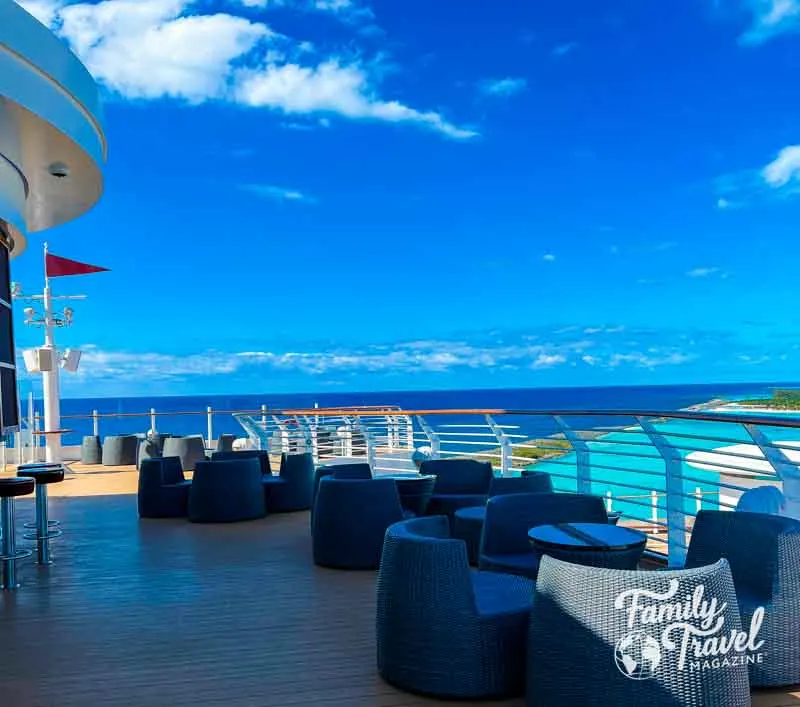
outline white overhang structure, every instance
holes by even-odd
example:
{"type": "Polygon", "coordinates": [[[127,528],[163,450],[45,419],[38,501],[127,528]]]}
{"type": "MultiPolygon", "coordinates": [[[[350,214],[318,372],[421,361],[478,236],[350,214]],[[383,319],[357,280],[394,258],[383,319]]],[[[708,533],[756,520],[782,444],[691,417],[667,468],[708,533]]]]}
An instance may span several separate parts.
{"type": "MultiPolygon", "coordinates": [[[[0,246],[0,290],[0,433],[5,434],[18,428],[19,422],[13,337],[9,259],[19,255],[25,248],[28,234],[59,226],[84,214],[96,204],[103,190],[102,167],[106,158],[106,141],[103,128],[99,91],[94,79],[68,46],[13,0],[0,0],[0,246]]],[[[55,396],[56,413],[58,392],[57,374],[44,374],[45,418],[48,411],[47,398],[55,396]]],[[[47,439],[48,457],[58,456],[59,441],[47,439]]],[[[45,433],[58,422],[57,413],[53,419],[45,421],[45,433]]]]}

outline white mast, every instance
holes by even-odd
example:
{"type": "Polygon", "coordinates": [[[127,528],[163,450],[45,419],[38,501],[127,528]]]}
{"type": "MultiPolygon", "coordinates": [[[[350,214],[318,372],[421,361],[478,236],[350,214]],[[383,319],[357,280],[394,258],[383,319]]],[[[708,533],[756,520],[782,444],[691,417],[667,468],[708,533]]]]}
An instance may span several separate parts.
{"type": "Polygon", "coordinates": [[[61,438],[57,431],[60,430],[60,401],[59,378],[59,361],[54,339],[55,322],[52,309],[52,299],[47,271],[47,255],[48,247],[45,241],[44,246],[44,271],[43,314],[44,321],[43,325],[45,337],[44,346],[50,353],[44,355],[53,362],[48,370],[42,370],[44,418],[44,432],[49,433],[45,435],[46,451],[46,462],[61,462],[61,438]]]}
{"type": "Polygon", "coordinates": [[[57,327],[71,326],[74,311],[68,306],[61,311],[54,313],[53,304],[55,300],[71,300],[84,299],[86,295],[72,295],[52,296],[47,269],[48,245],[44,243],[44,290],[42,295],[24,295],[16,282],[12,286],[12,298],[30,302],[41,302],[43,311],[38,317],[34,307],[27,307],[24,311],[26,316],[24,324],[42,327],[44,331],[44,347],[23,352],[27,369],[31,373],[40,372],[42,376],[46,461],[57,463],[62,461],[59,368],[63,366],[71,371],[76,371],[81,352],[73,350],[61,352],[57,349],[54,338],[54,332],[57,327]]]}

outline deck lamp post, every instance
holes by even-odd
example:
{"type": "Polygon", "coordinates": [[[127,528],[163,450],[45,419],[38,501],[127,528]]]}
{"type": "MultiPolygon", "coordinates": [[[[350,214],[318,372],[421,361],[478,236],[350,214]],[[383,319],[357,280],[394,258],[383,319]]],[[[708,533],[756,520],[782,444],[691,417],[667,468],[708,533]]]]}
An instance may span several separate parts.
{"type": "Polygon", "coordinates": [[[19,429],[20,421],[16,361],[13,338],[12,299],[27,299],[26,322],[44,328],[45,344],[35,355],[39,364],[49,364],[41,367],[44,384],[47,461],[60,461],[58,367],[77,366],[77,355],[65,351],[60,360],[52,336],[57,327],[71,324],[72,312],[68,305],[56,313],[53,298],[46,280],[43,294],[26,297],[18,287],[12,296],[9,260],[24,251],[28,235],[58,226],[80,217],[97,203],[103,191],[102,169],[107,152],[98,87],[90,74],[65,43],[13,0],[0,0],[0,436],[19,429]]]}

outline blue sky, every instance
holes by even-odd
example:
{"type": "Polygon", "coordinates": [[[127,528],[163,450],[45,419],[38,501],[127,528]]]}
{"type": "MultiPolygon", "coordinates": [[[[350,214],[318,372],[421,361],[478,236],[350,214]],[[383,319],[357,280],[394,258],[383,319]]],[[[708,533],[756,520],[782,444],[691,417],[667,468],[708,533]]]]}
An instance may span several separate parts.
{"type": "MultiPolygon", "coordinates": [[[[667,5],[639,0],[564,3],[319,0],[109,0],[95,5],[29,0],[22,4],[69,42],[104,88],[109,155],[104,198],[88,216],[45,234],[53,253],[110,267],[113,272],[55,281],[57,293],[87,293],[71,330],[59,332],[59,343],[84,349],[82,371],[63,380],[66,395],[225,393],[797,380],[800,345],[798,296],[800,191],[800,95],[795,89],[800,61],[800,0],[677,0],[667,5]]],[[[40,283],[43,233],[14,265],[14,277],[30,292],[40,283]]],[[[17,327],[20,346],[34,345],[40,333],[17,327]]]]}

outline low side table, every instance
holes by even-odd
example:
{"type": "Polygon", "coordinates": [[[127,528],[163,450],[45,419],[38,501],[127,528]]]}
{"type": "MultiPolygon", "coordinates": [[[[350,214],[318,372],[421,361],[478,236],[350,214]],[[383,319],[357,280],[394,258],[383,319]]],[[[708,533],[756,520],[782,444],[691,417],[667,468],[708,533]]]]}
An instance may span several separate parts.
{"type": "Polygon", "coordinates": [[[646,546],[647,536],[639,531],[609,524],[583,523],[563,523],[559,524],[538,526],[529,531],[528,536],[534,549],[542,555],[548,555],[567,562],[592,566],[616,569],[636,569],[646,546]]]}

